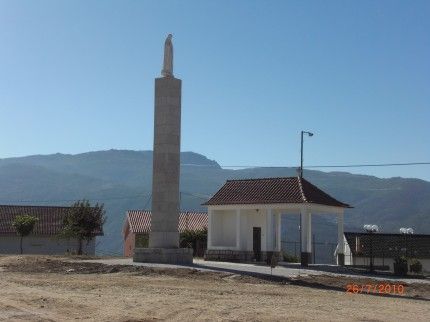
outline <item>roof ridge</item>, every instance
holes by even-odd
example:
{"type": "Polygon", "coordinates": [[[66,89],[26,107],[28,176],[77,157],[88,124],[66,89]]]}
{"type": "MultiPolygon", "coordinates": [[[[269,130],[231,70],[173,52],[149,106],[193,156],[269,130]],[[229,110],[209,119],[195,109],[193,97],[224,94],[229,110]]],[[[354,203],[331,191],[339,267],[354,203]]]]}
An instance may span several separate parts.
{"type": "Polygon", "coordinates": [[[302,196],[303,201],[306,203],[308,203],[308,201],[304,192],[302,182],[303,179],[299,177],[297,177],[297,179],[299,187],[300,192],[302,196]]]}
{"type": "Polygon", "coordinates": [[[125,211],[128,212],[139,211],[146,212],[144,211],[151,212],[151,210],[145,209],[132,209],[125,211]]]}
{"type": "Polygon", "coordinates": [[[265,180],[282,179],[292,179],[297,178],[292,176],[290,177],[272,177],[256,178],[238,179],[230,179],[226,180],[227,182],[236,181],[258,181],[265,180]]]}
{"type": "Polygon", "coordinates": [[[10,205],[2,204],[0,207],[20,207],[37,208],[69,208],[73,208],[70,206],[60,206],[46,205],[48,206],[42,205],[10,205]]]}
{"type": "MultiPolygon", "coordinates": [[[[207,214],[207,211],[192,211],[186,210],[188,211],[179,211],[179,214],[207,214]]],[[[127,210],[126,213],[139,212],[143,213],[144,212],[151,213],[152,215],[152,211],[150,210],[144,210],[134,209],[132,210],[127,210]]]]}
{"type": "Polygon", "coordinates": [[[379,232],[377,233],[359,232],[355,232],[345,231],[344,234],[349,234],[354,235],[358,234],[363,235],[382,236],[407,236],[407,238],[411,238],[411,236],[420,237],[430,237],[430,234],[405,234],[392,232],[391,234],[390,232],[384,233],[379,232]]]}

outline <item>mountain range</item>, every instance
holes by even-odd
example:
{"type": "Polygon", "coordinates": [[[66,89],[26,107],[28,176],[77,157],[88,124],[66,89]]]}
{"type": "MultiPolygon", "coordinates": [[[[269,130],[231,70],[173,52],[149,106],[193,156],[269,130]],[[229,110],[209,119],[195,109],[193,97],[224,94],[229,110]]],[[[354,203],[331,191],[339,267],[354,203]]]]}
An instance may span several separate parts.
{"type": "MultiPolygon", "coordinates": [[[[88,199],[92,202],[105,203],[108,219],[104,228],[105,236],[99,239],[96,250],[101,254],[120,254],[122,250],[122,242],[121,231],[126,211],[132,209],[151,209],[152,151],[109,150],[70,155],[66,154],[38,155],[24,157],[0,159],[0,204],[55,205],[69,205],[78,199],[88,199]]],[[[358,231],[365,224],[377,224],[383,232],[398,232],[400,227],[413,227],[416,233],[430,233],[430,182],[418,179],[397,177],[384,179],[366,175],[358,175],[345,172],[326,172],[305,170],[304,176],[311,182],[341,201],[352,205],[354,209],[347,209],[345,216],[345,230],[358,231]]],[[[296,168],[251,168],[235,170],[223,168],[215,161],[193,152],[181,152],[181,181],[180,185],[182,210],[204,210],[201,204],[208,199],[224,184],[227,179],[296,176],[296,168]]],[[[316,241],[324,243],[336,243],[336,216],[323,215],[313,218],[313,230],[316,241]]],[[[298,216],[291,215],[283,217],[283,239],[290,242],[298,241],[298,216]]]]}

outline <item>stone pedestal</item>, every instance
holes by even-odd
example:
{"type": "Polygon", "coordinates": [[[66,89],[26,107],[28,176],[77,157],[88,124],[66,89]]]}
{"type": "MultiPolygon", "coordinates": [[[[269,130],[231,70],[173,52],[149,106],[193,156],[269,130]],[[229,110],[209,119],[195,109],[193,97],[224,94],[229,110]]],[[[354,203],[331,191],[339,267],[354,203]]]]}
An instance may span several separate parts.
{"type": "Polygon", "coordinates": [[[187,265],[191,265],[193,262],[193,249],[189,248],[136,248],[134,253],[133,262],[157,263],[166,264],[187,265]]]}

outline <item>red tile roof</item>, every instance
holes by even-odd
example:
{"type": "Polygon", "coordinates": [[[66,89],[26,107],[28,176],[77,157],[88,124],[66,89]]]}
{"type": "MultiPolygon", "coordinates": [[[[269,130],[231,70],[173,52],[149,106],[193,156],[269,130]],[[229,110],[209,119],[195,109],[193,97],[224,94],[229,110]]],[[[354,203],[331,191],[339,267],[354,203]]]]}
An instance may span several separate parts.
{"type": "Polygon", "coordinates": [[[350,206],[337,200],[326,193],[303,178],[295,177],[286,177],[282,178],[270,178],[252,179],[228,180],[215,195],[202,205],[215,205],[252,204],[268,204],[291,203],[309,203],[346,208],[350,206]]]}
{"type": "MultiPolygon", "coordinates": [[[[32,233],[34,235],[57,235],[63,229],[63,221],[65,217],[70,209],[70,207],[50,206],[32,206],[10,205],[0,205],[0,234],[17,234],[12,224],[16,216],[21,215],[30,215],[38,218],[38,222],[36,224],[32,233]]],[[[96,235],[104,235],[100,230],[96,235]]]]}
{"type": "MultiPolygon", "coordinates": [[[[151,222],[151,211],[145,210],[129,210],[126,215],[126,221],[128,221],[129,227],[130,230],[135,233],[145,233],[150,232],[151,222]]],[[[185,230],[199,230],[207,228],[208,222],[208,218],[207,213],[199,212],[181,212],[179,215],[179,232],[183,232],[185,230]]]]}

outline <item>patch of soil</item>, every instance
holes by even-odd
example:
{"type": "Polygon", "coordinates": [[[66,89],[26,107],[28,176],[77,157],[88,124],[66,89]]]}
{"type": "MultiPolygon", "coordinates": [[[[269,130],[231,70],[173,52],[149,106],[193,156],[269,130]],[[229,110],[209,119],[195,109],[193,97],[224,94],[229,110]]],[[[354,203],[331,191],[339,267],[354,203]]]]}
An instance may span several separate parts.
{"type": "Polygon", "coordinates": [[[10,257],[9,261],[6,260],[0,261],[0,269],[11,272],[34,273],[80,274],[100,274],[123,273],[131,273],[132,275],[155,276],[167,276],[183,278],[210,280],[228,281],[232,280],[247,283],[259,284],[260,283],[285,283],[287,279],[279,278],[275,276],[271,279],[267,280],[250,276],[244,276],[235,274],[219,272],[205,271],[189,268],[157,268],[141,266],[125,265],[108,265],[99,263],[70,261],[69,258],[61,258],[46,256],[18,256],[16,257],[10,257]]]}
{"type": "MultiPolygon", "coordinates": [[[[363,285],[379,285],[383,284],[396,285],[403,285],[404,289],[404,294],[376,294],[379,296],[396,296],[420,299],[426,299],[430,300],[430,283],[401,283],[391,280],[377,280],[370,278],[358,276],[354,277],[323,275],[310,275],[291,278],[258,274],[245,274],[241,275],[223,272],[203,271],[190,268],[157,268],[141,266],[125,265],[109,265],[98,263],[72,261],[69,257],[43,256],[28,256],[6,256],[0,257],[0,270],[13,272],[32,273],[53,273],[69,275],[70,274],[101,274],[124,273],[133,275],[152,276],[168,276],[176,278],[184,278],[188,279],[230,283],[235,282],[253,284],[263,284],[294,285],[312,288],[346,292],[348,284],[363,285]]],[[[367,290],[365,286],[362,294],[367,294],[367,290]]]]}

